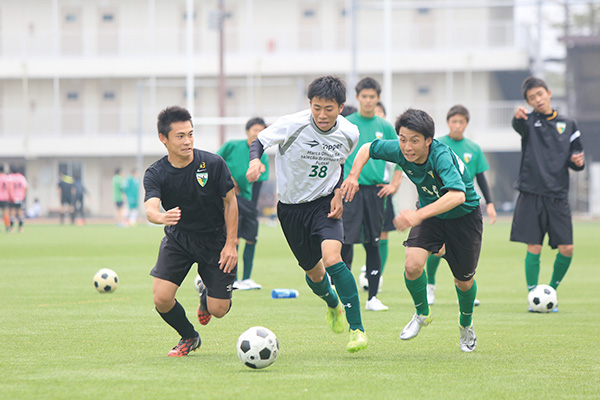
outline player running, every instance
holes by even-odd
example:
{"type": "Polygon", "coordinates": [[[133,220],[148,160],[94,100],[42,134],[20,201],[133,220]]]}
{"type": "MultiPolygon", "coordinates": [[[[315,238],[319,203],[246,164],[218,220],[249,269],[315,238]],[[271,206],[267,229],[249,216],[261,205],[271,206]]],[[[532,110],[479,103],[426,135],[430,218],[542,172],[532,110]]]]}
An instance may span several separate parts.
{"type": "Polygon", "coordinates": [[[400,338],[406,340],[416,337],[422,326],[428,325],[432,319],[426,291],[427,274],[424,268],[428,255],[438,253],[445,243],[446,247],[445,257],[453,273],[459,304],[459,346],[463,352],[472,352],[476,346],[476,338],[472,318],[477,287],[474,277],[482,242],[482,217],[479,205],[479,197],[462,161],[445,145],[434,139],[434,120],[422,110],[407,109],[396,121],[395,128],[400,140],[378,140],[363,145],[357,154],[352,168],[341,188],[342,196],[350,202],[359,187],[358,178],[362,169],[370,158],[381,159],[399,164],[417,188],[420,208],[416,210],[403,210],[394,219],[395,226],[401,231],[411,228],[408,238],[404,243],[406,248],[405,261],[405,283],[413,299],[416,313],[402,331],[400,338]]]}
{"type": "Polygon", "coordinates": [[[359,134],[358,128],[339,115],[346,99],[346,88],[341,79],[331,76],[323,76],[313,81],[307,89],[310,109],[283,117],[261,132],[250,147],[250,163],[246,178],[251,182],[256,181],[266,168],[259,160],[266,148],[277,145],[276,158],[277,191],[278,195],[277,214],[287,241],[299,264],[306,273],[306,282],[313,292],[327,303],[327,318],[330,328],[337,333],[344,332],[343,311],[345,307],[347,321],[350,326],[350,340],[346,347],[349,352],[355,352],[367,347],[368,340],[363,328],[357,287],[353,276],[342,260],[340,253],[344,234],[342,220],[343,206],[339,188],[343,178],[343,164],[357,144],[359,134]],[[326,271],[335,281],[337,293],[331,286],[326,271]]]}

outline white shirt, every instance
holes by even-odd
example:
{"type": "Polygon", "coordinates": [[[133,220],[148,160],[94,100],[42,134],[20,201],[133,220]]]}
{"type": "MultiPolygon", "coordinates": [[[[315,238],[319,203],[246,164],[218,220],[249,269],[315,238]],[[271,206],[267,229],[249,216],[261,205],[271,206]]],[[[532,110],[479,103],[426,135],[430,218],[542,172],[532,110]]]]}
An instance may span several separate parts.
{"type": "Polygon", "coordinates": [[[258,138],[264,149],[278,144],[275,158],[277,182],[277,191],[280,202],[287,204],[297,204],[309,202],[328,195],[332,193],[341,176],[342,167],[346,159],[352,152],[357,144],[359,136],[358,127],[339,115],[333,127],[327,132],[320,130],[313,120],[310,109],[282,117],[267,128],[259,133],[258,138]]]}

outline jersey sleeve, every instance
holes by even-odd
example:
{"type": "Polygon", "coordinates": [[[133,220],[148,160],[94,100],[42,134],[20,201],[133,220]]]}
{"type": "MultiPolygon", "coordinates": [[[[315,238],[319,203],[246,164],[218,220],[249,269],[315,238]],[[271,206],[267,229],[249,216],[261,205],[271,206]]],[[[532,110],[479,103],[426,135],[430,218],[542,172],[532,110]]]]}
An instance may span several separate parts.
{"type": "Polygon", "coordinates": [[[161,199],[161,191],[160,182],[157,174],[155,169],[151,167],[151,168],[147,169],[145,173],[143,182],[145,191],[145,195],[144,202],[145,202],[152,198],[157,198],[161,199]]]}
{"type": "Polygon", "coordinates": [[[269,158],[267,154],[263,153],[260,160],[263,165],[265,166],[265,170],[260,176],[258,180],[260,182],[268,181],[269,177],[269,158]]]}
{"type": "Polygon", "coordinates": [[[295,124],[290,124],[286,117],[282,117],[268,127],[263,130],[259,133],[257,138],[263,146],[263,149],[266,149],[272,146],[283,143],[288,135],[288,130],[295,124]]]}
{"type": "MultiPolygon", "coordinates": [[[[569,150],[571,155],[583,152],[583,145],[581,139],[581,134],[575,122],[573,120],[573,132],[570,137],[570,146],[569,150]]],[[[575,171],[579,171],[584,169],[584,164],[580,167],[576,166],[575,164],[571,162],[569,156],[568,166],[575,171]]]]}
{"type": "Polygon", "coordinates": [[[230,152],[230,142],[225,142],[216,152],[216,154],[222,157],[227,161],[228,155],[230,152]]]}
{"type": "MultiPolygon", "coordinates": [[[[476,145],[476,150],[478,155],[475,175],[479,174],[489,170],[490,168],[484,153],[481,149],[479,145],[476,145]]],[[[475,180],[475,176],[471,177],[475,180]]]]}
{"type": "MultiPolygon", "coordinates": [[[[529,126],[527,122],[527,120],[522,119],[518,119],[514,117],[513,117],[512,121],[512,125],[513,129],[523,137],[523,138],[527,136],[529,132],[529,126]]],[[[528,119],[531,115],[532,114],[528,114],[528,119]]]]}
{"type": "Polygon", "coordinates": [[[393,163],[400,164],[400,160],[399,156],[400,152],[399,144],[397,140],[384,140],[376,139],[371,143],[370,150],[370,157],[374,159],[379,159],[391,162],[393,163]]]}
{"type": "Polygon", "coordinates": [[[454,153],[449,151],[440,153],[437,157],[435,165],[436,165],[435,170],[444,185],[440,189],[440,193],[443,194],[450,190],[459,190],[466,193],[466,187],[462,177],[467,172],[466,167],[460,158],[454,153]]]}

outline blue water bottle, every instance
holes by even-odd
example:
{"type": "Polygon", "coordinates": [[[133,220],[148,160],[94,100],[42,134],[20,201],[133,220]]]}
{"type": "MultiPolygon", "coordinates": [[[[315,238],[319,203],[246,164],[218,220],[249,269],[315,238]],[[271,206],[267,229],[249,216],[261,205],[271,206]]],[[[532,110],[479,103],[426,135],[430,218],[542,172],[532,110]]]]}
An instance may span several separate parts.
{"type": "Polygon", "coordinates": [[[293,289],[273,289],[271,293],[271,295],[273,299],[289,298],[296,298],[299,296],[299,292],[297,290],[293,289]]]}

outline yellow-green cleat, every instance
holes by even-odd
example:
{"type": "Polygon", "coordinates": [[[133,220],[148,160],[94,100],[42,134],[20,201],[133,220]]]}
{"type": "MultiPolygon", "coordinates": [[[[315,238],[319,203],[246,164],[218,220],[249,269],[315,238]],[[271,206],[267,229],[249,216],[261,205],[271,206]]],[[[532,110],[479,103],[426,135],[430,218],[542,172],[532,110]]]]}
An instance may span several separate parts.
{"type": "Polygon", "coordinates": [[[328,324],[331,330],[336,333],[340,333],[344,332],[346,326],[345,322],[344,311],[340,301],[337,306],[338,307],[333,308],[327,307],[327,316],[326,314],[328,324]]]}
{"type": "Polygon", "coordinates": [[[353,353],[367,348],[368,344],[368,339],[366,333],[358,329],[350,330],[350,340],[347,345],[346,348],[349,352],[353,353]]]}

